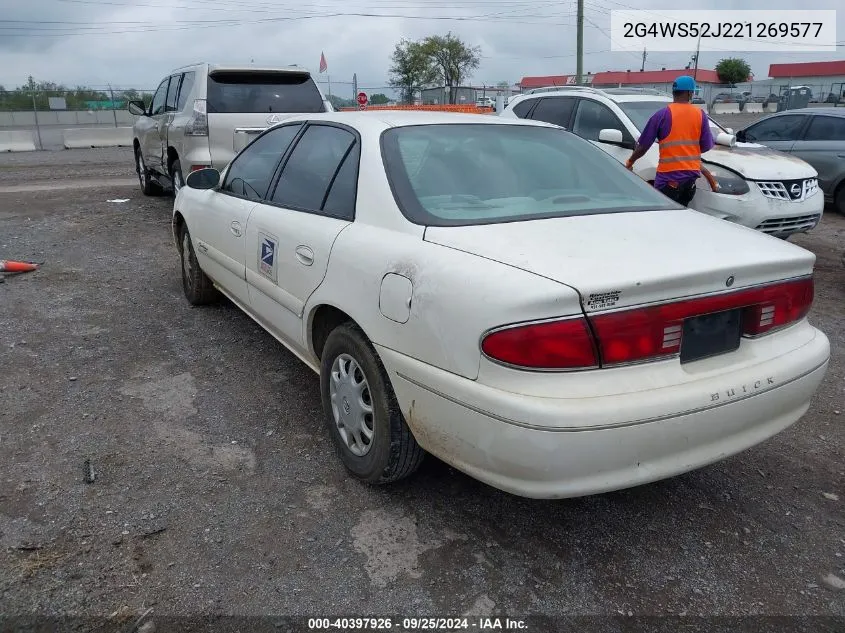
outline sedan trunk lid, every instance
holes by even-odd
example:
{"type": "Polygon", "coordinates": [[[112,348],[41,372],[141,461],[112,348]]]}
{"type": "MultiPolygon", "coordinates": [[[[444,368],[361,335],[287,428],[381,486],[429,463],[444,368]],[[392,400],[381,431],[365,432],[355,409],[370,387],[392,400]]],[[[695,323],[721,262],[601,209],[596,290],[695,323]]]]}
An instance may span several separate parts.
{"type": "Polygon", "coordinates": [[[736,289],[809,274],[813,271],[815,255],[800,247],[756,231],[685,209],[679,210],[600,214],[506,223],[453,227],[427,227],[424,239],[428,242],[463,251],[525,270],[570,286],[580,293],[585,311],[592,312],[736,289]]]}

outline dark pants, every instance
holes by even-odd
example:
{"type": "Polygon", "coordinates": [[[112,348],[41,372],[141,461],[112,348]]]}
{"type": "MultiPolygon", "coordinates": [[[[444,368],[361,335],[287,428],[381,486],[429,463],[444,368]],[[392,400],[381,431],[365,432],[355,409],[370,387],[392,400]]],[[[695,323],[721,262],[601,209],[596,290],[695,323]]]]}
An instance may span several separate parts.
{"type": "Polygon", "coordinates": [[[669,198],[683,206],[688,206],[695,194],[696,190],[695,180],[689,180],[682,182],[669,182],[663,185],[658,190],[669,198]]]}

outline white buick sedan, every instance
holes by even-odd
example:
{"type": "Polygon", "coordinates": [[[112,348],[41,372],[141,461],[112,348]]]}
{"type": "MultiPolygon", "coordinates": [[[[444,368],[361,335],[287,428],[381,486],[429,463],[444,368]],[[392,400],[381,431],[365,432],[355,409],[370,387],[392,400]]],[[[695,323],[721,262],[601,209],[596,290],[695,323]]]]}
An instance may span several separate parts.
{"type": "Polygon", "coordinates": [[[320,375],[325,420],[344,466],[356,477],[375,484],[395,481],[414,472],[426,451],[483,482],[521,496],[553,498],[577,496],[634,486],[694,469],[747,449],[787,428],[804,414],[827,369],[830,342],[806,320],[813,298],[814,255],[798,246],[675,205],[604,152],[570,132],[538,122],[487,116],[397,112],[319,114],[293,117],[261,134],[220,173],[210,169],[193,172],[175,200],[172,229],[181,255],[184,292],[191,305],[205,304],[223,293],[320,375]]]}

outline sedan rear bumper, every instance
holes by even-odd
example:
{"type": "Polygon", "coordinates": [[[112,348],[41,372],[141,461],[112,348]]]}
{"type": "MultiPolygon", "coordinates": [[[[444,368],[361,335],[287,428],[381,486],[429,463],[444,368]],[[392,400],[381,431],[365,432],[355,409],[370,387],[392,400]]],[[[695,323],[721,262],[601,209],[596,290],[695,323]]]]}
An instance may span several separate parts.
{"type": "Polygon", "coordinates": [[[521,496],[541,498],[575,497],[631,487],[683,473],[720,460],[763,442],[799,420],[809,408],[810,400],[825,375],[830,351],[828,338],[818,330],[810,342],[788,354],[749,369],[705,381],[693,388],[715,393],[732,384],[754,386],[763,374],[776,376],[777,384],[766,390],[716,398],[710,406],[676,407],[654,416],[654,401],[661,398],[660,390],[646,390],[626,395],[626,405],[612,424],[579,426],[579,420],[594,418],[597,408],[604,410],[604,398],[561,399],[528,397],[498,390],[437,370],[389,349],[379,348],[407,422],[420,444],[432,454],[472,476],[495,487],[521,496]],[[518,420],[513,417],[514,408],[496,406],[511,398],[524,413],[518,420]],[[478,406],[488,391],[490,407],[478,406]],[[649,410],[648,418],[639,414],[649,410]]]}

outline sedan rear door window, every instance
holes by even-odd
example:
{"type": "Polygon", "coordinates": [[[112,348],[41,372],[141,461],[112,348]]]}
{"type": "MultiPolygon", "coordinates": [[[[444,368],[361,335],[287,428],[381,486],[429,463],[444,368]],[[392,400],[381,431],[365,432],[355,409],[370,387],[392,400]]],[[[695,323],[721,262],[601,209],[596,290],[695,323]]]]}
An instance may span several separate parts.
{"type": "MultiPolygon", "coordinates": [[[[272,197],[272,202],[280,206],[314,212],[323,212],[330,188],[340,174],[341,168],[356,141],[355,135],[343,128],[325,125],[310,125],[306,130],[292,151],[284,166],[272,197]]],[[[331,204],[339,204],[330,215],[347,210],[349,205],[342,205],[336,197],[331,204]]],[[[349,179],[349,171],[343,174],[344,179],[349,179]]],[[[349,187],[340,182],[338,188],[349,187]]],[[[357,174],[357,163],[354,170],[357,174]]]]}
{"type": "Polygon", "coordinates": [[[845,116],[840,117],[815,115],[812,119],[810,124],[804,136],[804,140],[811,141],[845,141],[845,116]]]}
{"type": "Polygon", "coordinates": [[[325,106],[317,86],[309,74],[298,72],[218,71],[209,74],[207,92],[207,107],[209,113],[316,113],[325,111],[325,106]]]}

